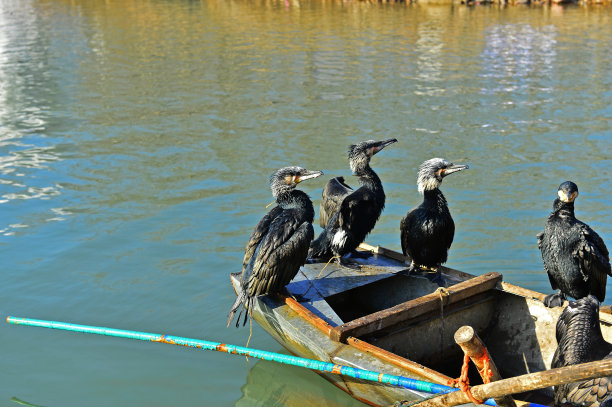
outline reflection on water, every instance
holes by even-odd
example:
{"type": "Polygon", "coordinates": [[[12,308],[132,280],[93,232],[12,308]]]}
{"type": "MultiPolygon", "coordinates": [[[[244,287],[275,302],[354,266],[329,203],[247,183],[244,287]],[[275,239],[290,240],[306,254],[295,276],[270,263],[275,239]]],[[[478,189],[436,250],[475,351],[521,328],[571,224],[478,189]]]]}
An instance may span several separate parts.
{"type": "Polygon", "coordinates": [[[359,407],[364,405],[338,389],[329,382],[320,379],[310,370],[259,360],[250,368],[246,383],[242,387],[242,397],[236,402],[235,407],[279,407],[283,406],[294,407],[324,406],[329,407],[359,407]],[[285,380],[289,374],[292,380],[285,380]]]}
{"type": "Polygon", "coordinates": [[[423,24],[419,25],[416,44],[417,64],[417,76],[418,82],[416,96],[434,96],[439,95],[444,92],[443,84],[440,84],[442,74],[443,64],[442,54],[444,43],[442,39],[443,34],[442,23],[435,14],[431,16],[431,20],[423,24]]]}
{"type": "MultiPolygon", "coordinates": [[[[53,83],[48,83],[50,67],[48,49],[38,28],[38,19],[31,2],[25,1],[18,4],[5,3],[0,8],[0,89],[0,187],[0,205],[4,205],[2,211],[9,214],[13,213],[12,206],[6,206],[10,201],[33,200],[50,200],[61,193],[61,186],[46,177],[45,173],[60,158],[53,141],[45,138],[49,125],[48,116],[51,108],[49,96],[53,83]],[[14,24],[15,19],[19,20],[19,26],[14,24]]],[[[31,226],[31,219],[22,218],[18,223],[11,215],[0,220],[0,235],[14,235],[15,231],[31,226]]],[[[52,213],[58,209],[47,206],[46,221],[61,219],[52,213]]],[[[39,204],[27,204],[31,209],[39,204]]]]}
{"type": "Polygon", "coordinates": [[[550,75],[555,62],[558,32],[555,26],[549,25],[537,29],[525,24],[513,24],[494,26],[486,33],[487,39],[487,45],[482,54],[483,65],[486,70],[484,76],[499,80],[498,86],[485,91],[489,92],[504,92],[508,93],[525,92],[550,93],[554,90],[551,86],[536,86],[539,84],[533,78],[546,80],[550,75]]]}
{"type": "MultiPolygon", "coordinates": [[[[239,344],[247,343],[248,329],[226,329],[225,317],[234,297],[227,274],[239,270],[247,238],[272,198],[267,179],[274,169],[288,164],[320,169],[329,177],[343,175],[354,186],[346,158],[347,146],[361,140],[397,137],[395,146],[372,160],[386,188],[386,208],[368,241],[399,250],[399,221],[421,198],[415,188],[416,169],[423,160],[437,156],[471,164],[466,174],[445,180],[442,187],[458,227],[447,265],[475,274],[499,270],[506,281],[550,293],[534,236],[542,229],[561,180],[573,179],[581,188],[576,214],[593,226],[606,241],[612,241],[608,192],[612,187],[610,136],[612,125],[612,21],[610,7],[473,7],[352,1],[250,0],[155,1],[143,0],[12,0],[0,2],[0,247],[3,263],[0,291],[0,313],[173,334],[239,344]]],[[[275,404],[350,404],[346,396],[311,373],[283,367],[260,373],[263,366],[238,360],[85,337],[0,326],[4,377],[0,375],[0,401],[15,396],[38,404],[68,406],[149,405],[231,405],[253,399],[275,404]]],[[[252,347],[277,350],[278,344],[255,325],[252,347]]],[[[318,207],[325,176],[303,187],[318,207]]]]}

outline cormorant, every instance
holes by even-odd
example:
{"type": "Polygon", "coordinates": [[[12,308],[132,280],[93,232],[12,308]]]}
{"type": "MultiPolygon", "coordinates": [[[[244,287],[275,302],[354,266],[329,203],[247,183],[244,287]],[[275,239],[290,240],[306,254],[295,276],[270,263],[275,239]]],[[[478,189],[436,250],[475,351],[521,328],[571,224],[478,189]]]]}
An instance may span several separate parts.
{"type": "MultiPolygon", "coordinates": [[[[573,301],[562,311],[556,326],[556,337],[558,345],[553,357],[551,367],[555,368],[612,358],[612,345],[603,339],[599,321],[599,302],[592,294],[575,301],[573,301]]],[[[555,406],[560,407],[564,402],[575,406],[584,407],[590,406],[594,407],[605,404],[612,404],[612,377],[608,376],[587,381],[555,386],[554,396],[555,406]]]]}
{"type": "MultiPolygon", "coordinates": [[[[242,291],[234,303],[228,315],[227,326],[231,323],[237,310],[242,306],[246,311],[243,326],[246,322],[249,311],[256,296],[279,292],[284,287],[294,278],[301,266],[305,263],[310,243],[315,235],[312,223],[314,216],[314,210],[312,202],[307,194],[294,188],[302,181],[323,175],[322,171],[309,171],[303,168],[294,166],[279,169],[271,176],[270,183],[277,205],[262,218],[255,228],[246,247],[241,278],[242,291]]],[[[239,325],[241,310],[235,326],[239,325]]]]}
{"type": "Polygon", "coordinates": [[[312,241],[308,257],[313,258],[329,258],[333,256],[337,257],[339,262],[342,256],[355,250],[373,228],[385,205],[385,196],[381,180],[369,164],[371,157],[390,144],[397,142],[396,138],[380,141],[369,140],[349,146],[348,157],[350,167],[354,175],[358,176],[361,187],[354,190],[344,183],[344,177],[333,178],[327,184],[323,192],[320,210],[320,224],[324,229],[316,240],[312,241]]]}
{"type": "Polygon", "coordinates": [[[553,204],[553,211],[548,218],[543,232],[537,235],[539,248],[542,255],[544,267],[547,272],[552,288],[559,289],[558,293],[547,295],[543,302],[547,307],[561,306],[566,295],[579,299],[591,294],[595,295],[599,301],[605,300],[607,274],[612,276],[608,250],[601,237],[587,225],[574,217],[574,201],[578,195],[578,187],[572,181],[566,181],[559,186],[558,195],[553,204]]]}
{"type": "Polygon", "coordinates": [[[419,192],[423,194],[424,198],[422,203],[409,211],[400,224],[402,252],[413,260],[410,267],[411,271],[419,267],[435,271],[438,278],[440,265],[447,260],[448,252],[454,237],[455,225],[448,208],[446,200],[439,187],[443,179],[450,174],[467,169],[468,165],[453,164],[441,158],[433,158],[422,163],[418,171],[417,182],[419,192]]]}

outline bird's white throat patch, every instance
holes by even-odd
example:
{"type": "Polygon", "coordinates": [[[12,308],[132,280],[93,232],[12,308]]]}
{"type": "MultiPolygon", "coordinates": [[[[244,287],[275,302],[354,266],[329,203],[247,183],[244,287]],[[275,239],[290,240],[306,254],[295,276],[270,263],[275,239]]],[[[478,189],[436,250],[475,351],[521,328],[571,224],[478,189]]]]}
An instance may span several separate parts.
{"type": "Polygon", "coordinates": [[[432,177],[419,176],[418,181],[417,180],[418,191],[422,194],[426,191],[435,189],[439,187],[440,183],[436,178],[432,177]]]}

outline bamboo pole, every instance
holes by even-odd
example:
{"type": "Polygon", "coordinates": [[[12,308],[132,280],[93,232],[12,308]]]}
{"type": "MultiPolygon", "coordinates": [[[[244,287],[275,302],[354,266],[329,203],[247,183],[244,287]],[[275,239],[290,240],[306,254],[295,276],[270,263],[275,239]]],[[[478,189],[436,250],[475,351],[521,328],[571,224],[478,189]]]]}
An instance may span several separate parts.
{"type": "MultiPolygon", "coordinates": [[[[450,391],[454,392],[458,390],[449,386],[393,375],[385,374],[347,366],[289,355],[276,353],[228,344],[174,336],[102,327],[83,325],[54,321],[15,317],[6,317],[8,324],[33,326],[77,332],[110,336],[184,346],[204,350],[210,350],[251,357],[316,370],[323,373],[330,373],[342,375],[368,381],[377,382],[416,391],[436,394],[450,391]]],[[[486,404],[495,406],[495,402],[488,399],[486,404]]]]}
{"type": "MultiPolygon", "coordinates": [[[[559,368],[514,377],[472,387],[471,391],[475,398],[482,399],[493,398],[511,394],[521,393],[558,385],[588,380],[612,375],[612,359],[605,359],[600,361],[591,362],[559,368]]],[[[412,407],[449,407],[470,402],[468,396],[462,392],[451,392],[412,405],[412,407]]]]}
{"type": "MultiPolygon", "coordinates": [[[[484,344],[471,326],[463,326],[456,331],[454,337],[455,342],[460,346],[466,355],[468,355],[477,368],[480,375],[484,383],[498,381],[502,378],[494,362],[484,344]],[[492,373],[491,377],[487,376],[485,361],[485,355],[489,355],[488,367],[492,373]]],[[[516,407],[516,403],[510,395],[493,398],[499,407],[516,407]]]]}

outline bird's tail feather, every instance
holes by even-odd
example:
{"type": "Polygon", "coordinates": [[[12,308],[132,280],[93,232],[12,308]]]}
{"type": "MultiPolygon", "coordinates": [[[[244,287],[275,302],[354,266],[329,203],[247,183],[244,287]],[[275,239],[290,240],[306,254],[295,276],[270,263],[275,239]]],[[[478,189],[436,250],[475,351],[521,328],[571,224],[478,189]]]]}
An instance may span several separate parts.
{"type": "MultiPolygon", "coordinates": [[[[237,297],[230,310],[228,314],[227,323],[227,327],[229,327],[233,320],[236,313],[241,307],[244,308],[244,300],[246,299],[246,295],[243,290],[237,297]]],[[[242,310],[241,309],[238,319],[238,321],[240,320],[240,316],[242,312],[242,310]]]]}
{"type": "Polygon", "coordinates": [[[333,255],[331,248],[331,242],[329,238],[326,230],[324,230],[319,237],[311,242],[308,254],[308,258],[318,258],[327,259],[333,255]]]}
{"type": "Polygon", "coordinates": [[[238,296],[228,314],[227,327],[229,327],[233,320],[236,313],[238,311],[238,316],[236,320],[236,327],[240,327],[240,320],[244,311],[244,318],[242,322],[242,326],[244,326],[248,320],[250,313],[251,308],[254,302],[254,298],[246,295],[243,290],[238,296]]]}

